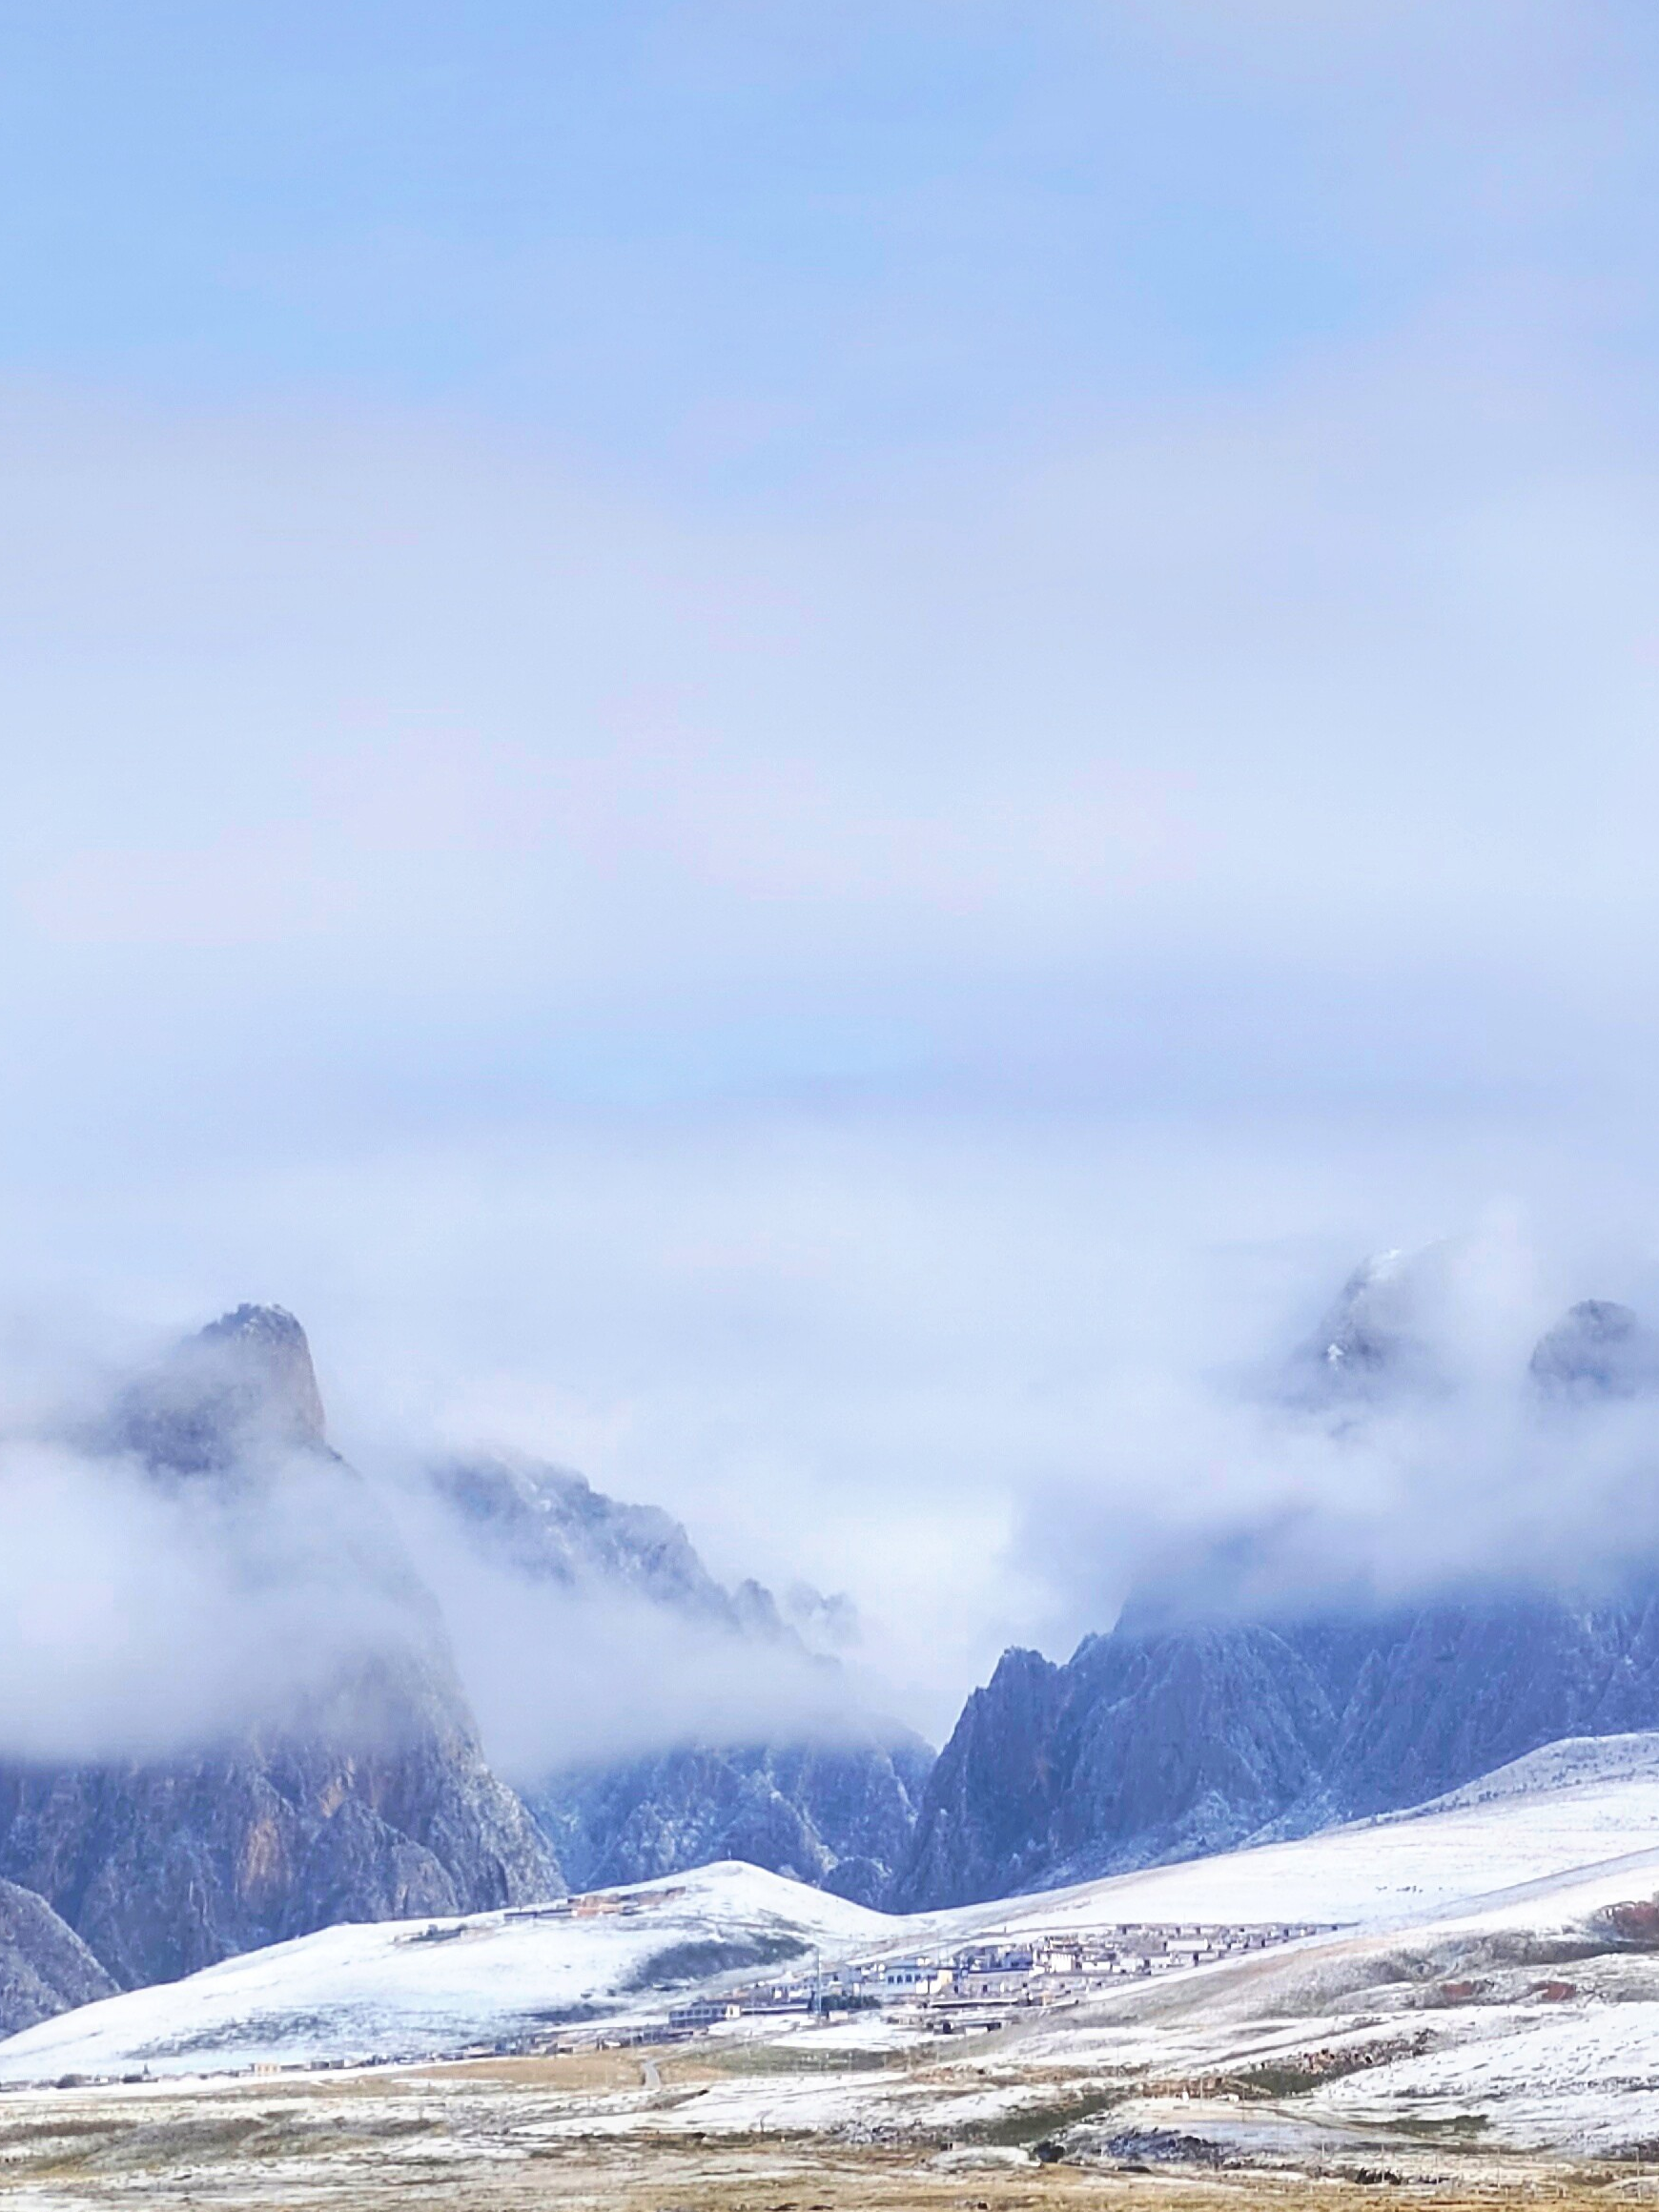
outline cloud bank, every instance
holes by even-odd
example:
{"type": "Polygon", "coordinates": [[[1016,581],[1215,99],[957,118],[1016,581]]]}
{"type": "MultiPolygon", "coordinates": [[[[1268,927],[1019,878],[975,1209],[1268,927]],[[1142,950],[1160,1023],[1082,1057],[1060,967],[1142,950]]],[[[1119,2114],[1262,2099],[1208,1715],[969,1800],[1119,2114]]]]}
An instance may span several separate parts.
{"type": "MultiPolygon", "coordinates": [[[[410,23],[399,53],[306,2],[256,26],[193,6],[131,40],[115,26],[31,46],[9,82],[13,349],[0,364],[1,570],[12,741],[0,830],[0,1009],[20,1077],[0,1100],[8,1298],[26,1312],[74,1301],[180,1328],[247,1296],[304,1314],[355,1457],[390,1426],[495,1434],[680,1513],[721,1574],[850,1590],[898,1710],[936,1734],[1002,1644],[1098,1627],[1168,1530],[1413,1498],[1418,1464],[1483,1495],[1495,1454],[1465,1423],[1319,1454],[1216,1384],[1300,1333],[1360,1254],[1443,1238],[1513,1201],[1548,1257],[1536,1326],[1579,1296],[1653,1296],[1659,1220],[1649,1125],[1658,1044],[1650,616],[1659,542],[1652,399],[1651,14],[1631,5],[1013,7],[606,10],[590,31],[505,4],[410,23]]],[[[1464,1548],[1526,1548],[1483,1506],[1464,1548]]]]}

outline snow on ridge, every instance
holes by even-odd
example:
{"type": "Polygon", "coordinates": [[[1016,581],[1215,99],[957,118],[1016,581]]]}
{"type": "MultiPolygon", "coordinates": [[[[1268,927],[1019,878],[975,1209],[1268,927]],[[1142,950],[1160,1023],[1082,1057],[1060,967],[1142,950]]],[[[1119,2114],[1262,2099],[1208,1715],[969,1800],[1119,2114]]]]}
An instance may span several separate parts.
{"type": "Polygon", "coordinates": [[[1375,1816],[1367,1825],[1382,1827],[1490,1803],[1500,1798],[1568,1790],[1641,1775],[1659,1775],[1659,1730],[1601,1736],[1573,1736],[1545,1745],[1450,1792],[1414,1806],[1375,1816]]]}
{"type": "Polygon", "coordinates": [[[1024,1929],[1086,1927],[1125,1920],[1256,1922],[1291,1919],[1382,1927],[1429,1920],[1588,1874],[1659,1845],[1659,1733],[1596,1740],[1567,1738],[1425,1806],[1349,1824],[1288,1841],[1253,1846],[932,1918],[1024,1929]]]}
{"type": "Polygon", "coordinates": [[[644,1902],[644,1912],[586,1918],[564,1913],[498,1912],[457,1918],[342,1925],[219,1962],[180,1981],[138,1989],[59,2016],[0,2042],[0,2081],[37,2080],[71,2072],[183,2074],[263,2063],[421,2058],[452,2052],[475,2040],[591,2018],[657,2017],[689,1987],[736,1973],[800,1972],[814,1949],[832,1956],[878,1943],[895,1923],[861,1906],[742,1862],[726,1861],[666,1879],[593,1895],[644,1902]]]}

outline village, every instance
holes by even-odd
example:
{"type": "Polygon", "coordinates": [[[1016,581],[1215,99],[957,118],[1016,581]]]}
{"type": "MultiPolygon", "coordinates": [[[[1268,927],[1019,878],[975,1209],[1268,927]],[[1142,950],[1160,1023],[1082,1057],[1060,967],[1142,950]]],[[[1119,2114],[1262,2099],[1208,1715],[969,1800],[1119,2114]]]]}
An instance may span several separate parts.
{"type": "Polygon", "coordinates": [[[968,1944],[819,1966],[809,1973],[698,1997],[669,2012],[668,2031],[692,2032],[744,2019],[795,2014],[827,2020],[879,2009],[927,2032],[991,2033],[1019,2013],[1075,2004],[1127,1978],[1186,1970],[1331,1931],[1335,1924],[1307,1922],[1260,1924],[1135,1922],[1076,1934],[1014,1936],[989,1932],[968,1944]]]}
{"type": "MultiPolygon", "coordinates": [[[[879,2010],[896,2023],[934,2034],[984,2034],[1024,2014],[1077,2003],[1126,1979],[1187,1970],[1334,1931],[1338,1923],[1306,1921],[1260,1923],[1134,1921],[1080,1933],[982,1931],[973,1941],[826,1964],[814,1952],[809,1970],[696,1995],[660,2017],[560,2036],[556,2046],[676,2042],[744,2022],[798,2017],[805,2025],[879,2010]]],[[[506,1913],[506,1919],[630,1917],[652,1912],[685,1895],[678,1887],[594,1894],[506,1913]]]]}
{"type": "MultiPolygon", "coordinates": [[[[668,1998],[677,1976],[665,1972],[662,2013],[625,2013],[585,2007],[524,2017],[496,2036],[463,2041],[435,2055],[454,2060],[571,2055],[598,2050],[679,2044],[712,2036],[823,2028],[872,2015],[906,2036],[981,2036],[1086,2000],[1131,1978],[1174,1974],[1336,1931],[1337,1922],[1127,1922],[1069,1932],[1014,1927],[980,1929],[971,1940],[830,1959],[779,1931],[775,1922],[734,1923],[727,1919],[722,1941],[695,1939],[684,1946],[683,1980],[701,1984],[679,2004],[668,1998]],[[746,1981],[738,1976],[760,1956],[773,1969],[746,1981]],[[723,1973],[712,1953],[745,1954],[723,1973]]],[[[653,1917],[690,1894],[683,1884],[570,1895],[501,1913],[500,1925],[653,1917]]],[[[257,2075],[354,2070],[399,2063],[401,2053],[370,2045],[351,2053],[295,2059],[257,2058],[213,2071],[257,2075]]],[[[446,1947],[477,1938],[477,1923],[455,1920],[416,1925],[394,1938],[399,1947],[446,1947]]],[[[77,2073],[57,2078],[60,2087],[138,2083],[152,2079],[147,2066],[113,2074],[77,2073]]],[[[660,1971],[683,1963],[672,1945],[650,1962],[660,1971]]]]}

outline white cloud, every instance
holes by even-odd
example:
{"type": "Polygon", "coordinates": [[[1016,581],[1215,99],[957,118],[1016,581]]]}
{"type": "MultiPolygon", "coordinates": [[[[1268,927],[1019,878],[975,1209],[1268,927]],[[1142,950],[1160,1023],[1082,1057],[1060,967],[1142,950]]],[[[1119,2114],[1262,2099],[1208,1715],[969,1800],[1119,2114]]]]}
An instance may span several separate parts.
{"type": "MultiPolygon", "coordinates": [[[[181,405],[13,384],[0,419],[9,490],[0,545],[12,740],[1,829],[0,999],[20,1073],[2,1107],[15,1299],[83,1295],[149,1322],[275,1296],[304,1315],[349,1422],[467,1417],[684,1514],[722,1571],[850,1589],[905,1712],[936,1731],[1004,1637],[1063,1634],[1111,1605],[1160,1496],[1222,1514],[1268,1480],[1275,1450],[1199,1408],[1207,1370],[1256,1356],[1366,1247],[1444,1235],[1508,1192],[1539,1216],[1562,1299],[1640,1283],[1659,1229],[1646,1127],[1655,1059],[1651,602],[1659,517],[1642,338],[1641,73],[1613,68],[1631,12],[1527,8],[1313,10],[1284,7],[1075,10],[1069,25],[1162,46],[1161,157],[1205,170],[1184,200],[1154,163],[1142,200],[1060,159],[1101,134],[1095,78],[1069,109],[1038,71],[996,143],[1018,176],[934,168],[871,203],[938,247],[1065,231],[1067,297],[1116,303],[1012,414],[983,400],[935,438],[879,436],[850,357],[918,344],[910,257],[891,265],[910,319],[860,298],[831,375],[854,426],[789,484],[607,465],[566,433],[377,403],[181,405]],[[1227,253],[1246,256],[1241,307],[1196,317],[1249,336],[1256,236],[1365,297],[1324,327],[1311,278],[1256,366],[1203,373],[1120,310],[1124,284],[1184,281],[1204,307],[1227,253]],[[1018,1535],[1039,1499],[1108,1502],[1068,1573],[1018,1535]],[[1155,205],[1179,231],[1123,275],[1119,236],[1155,205]],[[1227,174],[1271,130],[1298,159],[1227,174]],[[1217,180],[1243,214],[1216,244],[1217,180]]],[[[942,409],[984,323],[982,296],[942,280],[929,389],[942,409]]]]}
{"type": "Polygon", "coordinates": [[[222,1493],[199,1483],[166,1491],[121,1459],[86,1459],[64,1447],[16,1437],[0,1442],[0,1485],[9,1533],[0,1568],[0,1756],[51,1761],[159,1756],[207,1748],[228,1731],[299,1715],[307,1699],[335,1690],[340,1669],[390,1644],[406,1648],[424,1632],[392,1588],[358,1571],[352,1556],[357,1516],[334,1471],[297,1461],[271,1472],[273,1484],[222,1493]]]}

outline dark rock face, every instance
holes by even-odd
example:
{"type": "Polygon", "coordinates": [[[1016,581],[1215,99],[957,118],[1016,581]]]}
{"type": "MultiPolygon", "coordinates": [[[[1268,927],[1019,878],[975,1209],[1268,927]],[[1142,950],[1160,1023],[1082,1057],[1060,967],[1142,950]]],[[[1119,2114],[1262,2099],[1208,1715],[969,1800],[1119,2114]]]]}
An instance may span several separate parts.
{"type": "Polygon", "coordinates": [[[314,1578],[319,1609],[372,1599],[373,1635],[343,1652],[330,1679],[281,1699],[279,1713],[191,1754],[134,1764],[0,1765],[0,1873],[41,1893],[125,1987],[184,1975],[233,1953],[343,1920],[482,1910],[556,1894],[563,1887],[552,1854],[520,1800],[488,1771],[428,1598],[361,1480],[328,1449],[308,1346],[297,1321],[277,1309],[240,1307],[127,1394],[114,1423],[114,1443],[144,1461],[146,1480],[188,1489],[236,1567],[314,1578]],[[286,1488],[298,1481],[321,1485],[331,1514],[308,1551],[282,1515],[286,1488]]]}
{"type": "Polygon", "coordinates": [[[1063,1668],[1023,1651],[1007,1653],[987,1690],[974,1693],[924,1793],[913,1852],[890,1899],[901,1910],[965,1902],[1178,1859],[1422,1802],[1557,1738],[1659,1727],[1659,1600],[1578,1609],[1548,1597],[1498,1597],[1425,1608],[1372,1621],[1247,1626],[1090,1639],[1063,1668]]]}
{"type": "Polygon", "coordinates": [[[928,1746],[912,1739],[853,1747],[688,1748],[612,1768],[558,1776],[529,1799],[573,1883],[585,1886],[647,1879],[721,1858],[740,1858],[867,1903],[879,1903],[909,1848],[920,1791],[933,1759],[928,1746]]]}
{"type": "Polygon", "coordinates": [[[1051,1854],[1048,1843],[1070,1777],[1055,1763],[1070,1700],[1067,1672],[1032,1650],[1011,1649],[1004,1654],[989,1686],[973,1691],[925,1789],[911,1854],[896,1887],[897,1895],[971,1901],[1043,1883],[1051,1854]]]}
{"type": "MultiPolygon", "coordinates": [[[[1201,1565],[1164,1588],[1139,1592],[1112,1634],[1088,1638],[1063,1667],[1014,1650],[970,1701],[925,1790],[913,1847],[888,1901],[906,1910],[970,1901],[1166,1861],[1419,1803],[1560,1737],[1659,1728],[1659,1572],[1646,1565],[1624,1595],[1586,1604],[1540,1590],[1468,1590],[1389,1611],[1329,1608],[1264,1621],[1191,1618],[1191,1592],[1211,1596],[1225,1578],[1201,1565]]],[[[1312,1345],[1292,1364],[1290,1398],[1344,1434],[1379,1399],[1444,1383],[1425,1333],[1421,1275],[1392,1256],[1352,1277],[1312,1345]]],[[[1530,1360],[1531,1383],[1566,1412],[1659,1387],[1655,1341],[1627,1308],[1587,1301],[1544,1337],[1530,1360]]]]}
{"type": "Polygon", "coordinates": [[[115,1985],[79,1937],[32,1889],[21,1889],[13,1882],[0,1882],[0,2035],[15,2035],[77,2004],[95,2004],[99,1998],[115,1997],[115,1985]]]}
{"type": "Polygon", "coordinates": [[[113,1995],[117,1986],[88,1947],[39,1895],[11,1882],[0,1882],[0,2035],[10,2036],[63,2011],[113,1995]]]}
{"type": "MultiPolygon", "coordinates": [[[[927,1744],[895,1724],[871,1724],[853,1742],[684,1746],[646,1757],[543,1776],[526,1793],[569,1881],[584,1887],[653,1878],[718,1858],[737,1857],[870,1903],[884,1894],[910,1847],[920,1789],[934,1756],[927,1744]]],[[[434,1485],[477,1553],[527,1581],[628,1596],[665,1608],[708,1635],[733,1638],[763,1666],[769,1650],[802,1663],[807,1656],[768,1590],[750,1581],[728,1590],[708,1573],[681,1526],[659,1509],[613,1502],[566,1469],[481,1458],[446,1464],[434,1472],[434,1485]]]]}
{"type": "Polygon", "coordinates": [[[338,1922],[475,1911],[556,1894],[561,1886],[552,1856],[520,1802],[489,1772],[463,1719],[437,1700],[421,1709],[402,1683],[388,1687],[409,1723],[403,1737],[365,1751],[355,1730],[344,1743],[333,1728],[292,1729],[199,1757],[148,1765],[0,1770],[0,1864],[47,1896],[125,1987],[180,1976],[227,1956],[338,1922]]]}
{"type": "Polygon", "coordinates": [[[1065,1667],[1053,1666],[1028,1650],[1005,1653],[989,1686],[973,1694],[926,1789],[911,1859],[893,1891],[899,1909],[971,1901],[1227,1847],[1265,1825],[1315,1787],[1337,1730],[1325,1688],[1292,1645],[1269,1628],[1236,1628],[1089,1639],[1065,1667]]]}
{"type": "Polygon", "coordinates": [[[743,1858],[813,1884],[834,1883],[838,1870],[863,1889],[885,1881],[908,1842],[914,1816],[911,1790],[929,1762],[873,1747],[857,1750],[686,1748],[589,1775],[571,1777],[533,1800],[535,1810],[570,1857],[569,1877],[588,1882],[643,1879],[722,1857],[743,1858]]]}

